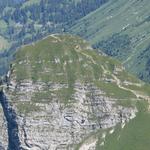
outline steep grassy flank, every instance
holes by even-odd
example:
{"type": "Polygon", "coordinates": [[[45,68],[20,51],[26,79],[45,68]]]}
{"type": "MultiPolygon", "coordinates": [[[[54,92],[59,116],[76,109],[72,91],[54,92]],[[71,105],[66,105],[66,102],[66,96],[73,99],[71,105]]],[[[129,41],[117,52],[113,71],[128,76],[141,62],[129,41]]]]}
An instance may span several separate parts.
{"type": "Polygon", "coordinates": [[[105,145],[100,145],[101,143],[101,139],[98,141],[96,150],[121,150],[149,150],[150,144],[149,142],[150,138],[150,133],[148,132],[150,129],[150,125],[149,127],[150,121],[150,115],[148,111],[147,110],[147,103],[145,102],[138,102],[137,104],[139,111],[136,118],[132,120],[127,124],[126,124],[124,128],[121,128],[121,126],[116,127],[114,132],[112,133],[114,134],[109,134],[109,132],[107,132],[106,138],[104,144],[105,145]]]}
{"type": "Polygon", "coordinates": [[[150,5],[149,0],[111,0],[100,8],[83,18],[75,25],[68,31],[77,34],[89,40],[94,46],[99,48],[109,55],[113,56],[123,61],[124,64],[129,71],[139,76],[142,80],[150,81],[150,74],[148,66],[149,66],[150,54],[149,48],[150,42],[150,5]]]}

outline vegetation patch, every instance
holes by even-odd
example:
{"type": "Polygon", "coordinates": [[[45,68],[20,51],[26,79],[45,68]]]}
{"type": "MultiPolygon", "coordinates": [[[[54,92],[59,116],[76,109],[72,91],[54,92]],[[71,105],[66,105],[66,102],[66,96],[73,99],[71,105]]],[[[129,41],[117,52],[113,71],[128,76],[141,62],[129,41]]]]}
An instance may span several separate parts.
{"type": "Polygon", "coordinates": [[[126,124],[124,128],[120,128],[122,127],[120,126],[115,127],[114,133],[110,134],[108,133],[105,140],[104,145],[97,144],[97,146],[96,150],[102,149],[103,150],[113,150],[111,149],[120,150],[120,149],[125,150],[129,149],[132,150],[148,150],[150,145],[149,141],[150,139],[150,133],[146,131],[149,131],[150,129],[150,125],[149,127],[150,121],[150,115],[148,111],[147,110],[147,106],[148,106],[147,102],[146,102],[141,101],[137,102],[137,105],[139,112],[138,112],[136,117],[128,123],[126,124]]]}

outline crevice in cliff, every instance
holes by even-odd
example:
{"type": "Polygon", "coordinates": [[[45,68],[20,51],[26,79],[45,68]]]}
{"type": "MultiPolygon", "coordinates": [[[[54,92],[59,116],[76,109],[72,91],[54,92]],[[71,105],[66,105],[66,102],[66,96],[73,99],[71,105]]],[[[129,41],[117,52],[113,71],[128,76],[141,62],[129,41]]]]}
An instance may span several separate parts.
{"type": "Polygon", "coordinates": [[[35,149],[33,148],[37,149],[44,150],[41,146],[40,148],[40,145],[36,144],[33,144],[28,141],[28,136],[26,132],[26,118],[22,116],[20,116],[23,120],[22,119],[23,122],[21,128],[23,132],[24,141],[23,139],[24,145],[24,150],[31,149],[35,149]]]}
{"type": "Polygon", "coordinates": [[[24,143],[28,148],[32,148],[32,145],[28,143],[27,134],[25,130],[26,122],[25,118],[23,116],[23,123],[22,128],[24,135],[24,143]]]}
{"type": "Polygon", "coordinates": [[[21,148],[21,145],[18,133],[19,132],[18,130],[17,117],[15,112],[9,103],[7,98],[2,90],[0,92],[0,102],[2,106],[5,117],[7,122],[8,134],[8,150],[23,150],[23,148],[21,148]]]}

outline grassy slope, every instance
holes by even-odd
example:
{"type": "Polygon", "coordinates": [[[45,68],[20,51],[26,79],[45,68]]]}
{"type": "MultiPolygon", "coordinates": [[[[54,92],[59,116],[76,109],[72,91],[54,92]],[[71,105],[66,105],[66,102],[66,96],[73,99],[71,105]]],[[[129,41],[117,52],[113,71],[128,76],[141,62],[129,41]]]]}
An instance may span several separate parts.
{"type": "Polygon", "coordinates": [[[10,45],[6,39],[1,36],[0,37],[0,51],[3,50],[4,50],[10,47],[8,46],[10,45]]]}
{"type": "MultiPolygon", "coordinates": [[[[108,150],[149,150],[149,141],[150,137],[149,132],[150,115],[146,108],[148,106],[147,102],[142,100],[139,102],[137,96],[130,90],[133,90],[139,93],[144,89],[145,89],[142,95],[148,95],[150,87],[144,83],[133,76],[129,74],[124,70],[119,62],[113,59],[106,56],[97,55],[95,52],[90,49],[89,44],[78,37],[74,37],[69,35],[52,35],[45,39],[34,44],[22,47],[16,54],[16,59],[13,66],[14,69],[13,74],[19,82],[25,79],[29,79],[33,81],[33,82],[42,81],[46,83],[50,82],[61,83],[67,83],[69,86],[69,88],[65,88],[60,91],[55,91],[57,95],[59,95],[62,102],[67,103],[70,98],[70,94],[72,94],[75,81],[94,83],[98,87],[102,90],[106,92],[107,96],[113,97],[118,99],[118,104],[128,106],[137,105],[139,112],[137,115],[137,117],[127,124],[122,130],[119,124],[115,131],[113,134],[109,134],[109,129],[105,131],[101,130],[97,133],[90,136],[100,137],[97,143],[97,150],[101,149],[108,150]],[[99,146],[103,140],[101,135],[105,132],[107,133],[104,146],[99,146]],[[125,84],[124,81],[128,81],[132,85],[130,86],[125,84]],[[116,80],[114,82],[106,81],[106,79],[116,80]],[[122,88],[127,88],[126,90],[122,88]],[[120,137],[118,141],[118,137],[120,137]]],[[[37,106],[33,104],[37,102],[43,103],[42,99],[50,99],[51,93],[46,88],[43,93],[36,93],[33,98],[29,106],[29,103],[18,104],[19,111],[27,112],[34,111],[38,110],[37,106]]],[[[82,144],[88,140],[88,136],[83,142],[77,146],[78,150],[82,144]]],[[[51,101],[49,101],[43,101],[47,103],[51,101]]]]}
{"type": "MultiPolygon", "coordinates": [[[[78,37],[73,37],[68,35],[60,36],[56,35],[54,36],[49,36],[48,38],[41,41],[35,44],[23,47],[16,55],[15,66],[15,73],[17,76],[17,80],[20,81],[25,79],[29,79],[29,78],[35,82],[38,81],[42,81],[47,82],[51,81],[59,83],[68,83],[70,87],[73,87],[75,81],[79,80],[83,82],[90,81],[94,83],[97,86],[101,87],[109,95],[113,97],[120,98],[127,98],[131,96],[132,98],[136,97],[130,92],[122,89],[120,89],[116,83],[109,83],[100,79],[103,78],[113,79],[115,78],[110,74],[113,74],[115,68],[122,68],[119,62],[113,59],[106,56],[97,55],[94,51],[90,50],[89,44],[78,37]],[[58,40],[58,42],[54,41],[58,40]],[[28,62],[27,64],[26,59],[28,62]]],[[[122,73],[120,72],[116,75],[121,80],[126,79],[131,82],[135,80],[135,82],[141,82],[133,77],[127,73],[122,73]]]]}
{"type": "Polygon", "coordinates": [[[102,147],[101,145],[100,147],[101,139],[99,140],[99,144],[97,144],[97,150],[101,149],[102,150],[140,150],[148,150],[150,146],[149,139],[150,141],[150,133],[148,132],[150,129],[150,125],[149,127],[150,121],[150,115],[148,111],[147,113],[147,103],[145,102],[138,102],[137,104],[139,111],[136,118],[132,120],[127,124],[126,124],[124,128],[122,130],[121,126],[116,127],[115,132],[112,134],[107,134],[105,141],[105,143],[102,147]]]}
{"type": "Polygon", "coordinates": [[[110,0],[109,2],[102,6],[102,7],[91,13],[77,22],[77,24],[73,26],[69,31],[79,35],[89,40],[92,44],[94,44],[100,41],[105,40],[109,37],[110,37],[115,33],[120,33],[120,35],[129,35],[129,36],[131,40],[131,45],[130,49],[132,49],[126,53],[128,53],[127,57],[122,58],[120,55],[121,59],[125,59],[124,62],[126,67],[132,72],[136,74],[143,73],[144,75],[145,71],[146,63],[148,61],[149,57],[148,58],[149,53],[144,56],[145,57],[139,59],[138,56],[140,56],[143,51],[147,48],[150,43],[149,44],[150,34],[150,24],[149,20],[150,12],[150,8],[149,10],[150,5],[149,0],[138,0],[140,1],[135,0],[131,1],[121,0],[110,0]]]}

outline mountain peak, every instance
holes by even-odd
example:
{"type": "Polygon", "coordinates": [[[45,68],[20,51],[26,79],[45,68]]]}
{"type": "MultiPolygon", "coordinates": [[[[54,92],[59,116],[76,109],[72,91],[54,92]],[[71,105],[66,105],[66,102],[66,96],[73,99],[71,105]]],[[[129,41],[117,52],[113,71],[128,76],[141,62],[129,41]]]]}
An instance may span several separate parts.
{"type": "MultiPolygon", "coordinates": [[[[146,95],[145,90],[142,94],[142,89],[146,87],[144,83],[127,73],[119,62],[107,56],[99,55],[91,49],[90,45],[84,40],[78,37],[69,35],[50,35],[44,39],[30,45],[23,46],[16,54],[16,58],[13,62],[7,77],[7,89],[4,88],[6,96],[1,93],[1,101],[4,110],[6,118],[10,118],[7,121],[10,126],[8,129],[8,133],[15,133],[15,134],[20,142],[19,146],[23,148],[43,149],[67,149],[68,147],[71,149],[84,149],[85,146],[89,148],[84,141],[86,139],[92,139],[94,148],[97,149],[101,145],[95,145],[101,141],[104,142],[106,134],[113,134],[116,125],[121,125],[122,130],[131,119],[135,118],[138,111],[137,102],[142,99],[146,99],[146,95]],[[11,125],[11,121],[15,122],[16,126],[12,128],[11,125]],[[7,115],[11,113],[7,107],[11,108],[13,115],[7,115]],[[7,102],[6,95],[9,100],[9,103],[7,102]],[[7,104],[4,103],[6,100],[7,104]]],[[[15,145],[15,141],[9,141],[11,145],[15,145]]]]}

